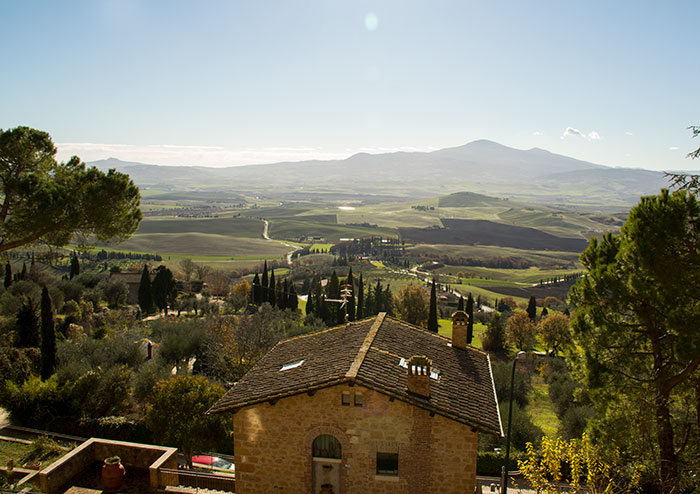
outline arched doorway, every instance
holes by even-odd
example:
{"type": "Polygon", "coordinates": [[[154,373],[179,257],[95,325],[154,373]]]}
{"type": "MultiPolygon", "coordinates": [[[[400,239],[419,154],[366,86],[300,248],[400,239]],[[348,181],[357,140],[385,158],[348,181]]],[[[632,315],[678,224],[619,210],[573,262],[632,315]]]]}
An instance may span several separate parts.
{"type": "Polygon", "coordinates": [[[312,449],[313,494],[340,494],[340,489],[342,458],[342,447],[339,441],[331,435],[327,434],[323,434],[316,437],[313,442],[312,449]]]}

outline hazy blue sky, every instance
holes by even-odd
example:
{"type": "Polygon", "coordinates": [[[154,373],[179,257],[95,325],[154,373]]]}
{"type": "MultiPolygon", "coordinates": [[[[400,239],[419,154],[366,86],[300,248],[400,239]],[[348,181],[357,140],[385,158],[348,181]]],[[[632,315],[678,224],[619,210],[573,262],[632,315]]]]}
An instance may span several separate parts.
{"type": "Polygon", "coordinates": [[[113,155],[124,159],[164,164],[226,165],[292,159],[345,157],[355,152],[406,149],[427,150],[455,146],[483,137],[517,148],[537,147],[602,164],[660,169],[700,169],[700,162],[684,156],[700,144],[685,127],[700,123],[698,31],[699,0],[679,1],[427,1],[302,0],[268,1],[1,0],[0,5],[0,129],[26,125],[50,131],[63,156],[76,153],[88,161],[113,155]]]}

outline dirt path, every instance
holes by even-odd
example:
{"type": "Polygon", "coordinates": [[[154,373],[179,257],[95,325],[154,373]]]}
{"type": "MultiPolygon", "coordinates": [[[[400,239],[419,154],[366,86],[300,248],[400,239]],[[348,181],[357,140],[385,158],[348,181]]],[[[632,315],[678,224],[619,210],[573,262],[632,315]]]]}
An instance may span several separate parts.
{"type": "Polygon", "coordinates": [[[269,222],[263,218],[264,227],[263,228],[262,237],[266,240],[279,242],[281,245],[292,248],[292,250],[287,252],[286,257],[287,264],[290,266],[292,265],[292,256],[295,251],[300,249],[300,247],[281,241],[272,239],[269,236],[269,222]]]}

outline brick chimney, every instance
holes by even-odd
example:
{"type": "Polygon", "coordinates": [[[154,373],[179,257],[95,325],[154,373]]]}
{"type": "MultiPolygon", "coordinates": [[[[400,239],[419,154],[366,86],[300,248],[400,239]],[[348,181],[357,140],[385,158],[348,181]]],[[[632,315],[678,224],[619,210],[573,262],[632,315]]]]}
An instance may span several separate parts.
{"type": "Polygon", "coordinates": [[[407,384],[408,392],[414,394],[421,396],[426,398],[430,396],[430,385],[431,361],[425,356],[414,356],[408,361],[407,384]]]}
{"type": "Polygon", "coordinates": [[[452,346],[457,348],[466,349],[469,343],[468,340],[468,329],[469,315],[464,311],[457,311],[452,314],[452,346]]]}

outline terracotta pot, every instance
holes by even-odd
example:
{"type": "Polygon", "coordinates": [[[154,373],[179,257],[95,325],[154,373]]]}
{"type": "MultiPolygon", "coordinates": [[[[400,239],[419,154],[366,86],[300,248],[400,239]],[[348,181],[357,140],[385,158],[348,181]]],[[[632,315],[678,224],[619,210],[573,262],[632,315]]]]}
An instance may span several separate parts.
{"type": "Polygon", "coordinates": [[[120,458],[115,456],[105,459],[101,474],[104,485],[107,490],[117,490],[123,483],[125,475],[125,469],[120,462],[120,458]]]}

